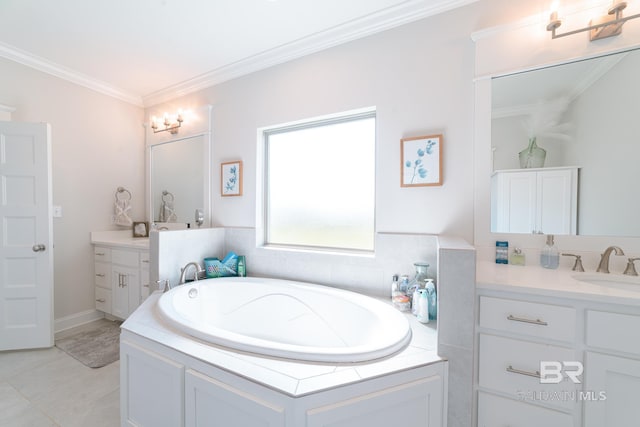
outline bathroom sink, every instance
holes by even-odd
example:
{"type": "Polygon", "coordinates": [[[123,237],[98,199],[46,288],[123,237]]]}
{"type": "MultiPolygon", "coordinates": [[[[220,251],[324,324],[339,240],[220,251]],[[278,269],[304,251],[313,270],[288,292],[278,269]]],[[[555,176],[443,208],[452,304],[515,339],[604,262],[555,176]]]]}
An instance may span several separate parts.
{"type": "Polygon", "coordinates": [[[640,292],[640,276],[608,275],[610,274],[577,274],[572,276],[576,280],[596,285],[618,289],[635,291],[640,292]]]}

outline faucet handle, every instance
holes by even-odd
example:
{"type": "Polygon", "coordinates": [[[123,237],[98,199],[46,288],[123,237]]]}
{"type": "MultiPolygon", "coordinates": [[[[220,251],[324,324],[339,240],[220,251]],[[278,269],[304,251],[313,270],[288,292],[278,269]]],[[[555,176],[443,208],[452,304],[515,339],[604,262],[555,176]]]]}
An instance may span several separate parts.
{"type": "Polygon", "coordinates": [[[576,258],[575,261],[572,271],[584,272],[585,271],[582,263],[581,256],[582,255],[578,255],[569,253],[562,253],[563,256],[572,256],[576,258]]]}
{"type": "Polygon", "coordinates": [[[640,260],[640,258],[628,258],[628,263],[625,270],[623,274],[626,275],[634,276],[638,276],[638,274],[635,268],[635,266],[634,262],[638,260],[640,260]]]}

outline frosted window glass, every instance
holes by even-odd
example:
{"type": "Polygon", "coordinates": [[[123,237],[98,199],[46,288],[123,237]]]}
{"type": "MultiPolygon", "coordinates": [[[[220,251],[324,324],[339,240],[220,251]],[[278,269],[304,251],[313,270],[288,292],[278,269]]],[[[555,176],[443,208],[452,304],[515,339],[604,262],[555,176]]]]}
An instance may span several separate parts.
{"type": "Polygon", "coordinates": [[[336,123],[311,124],[307,127],[284,130],[266,136],[267,169],[266,238],[268,244],[293,245],[373,251],[374,245],[375,162],[375,116],[354,118],[336,123]]]}

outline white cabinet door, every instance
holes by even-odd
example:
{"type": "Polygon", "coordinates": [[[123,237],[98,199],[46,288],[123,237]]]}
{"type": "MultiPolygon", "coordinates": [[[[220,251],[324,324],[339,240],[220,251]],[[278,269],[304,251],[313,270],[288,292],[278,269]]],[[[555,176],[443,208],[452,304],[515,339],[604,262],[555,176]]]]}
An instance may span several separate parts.
{"type": "Polygon", "coordinates": [[[586,352],[585,375],[586,379],[584,391],[585,395],[584,402],[584,427],[601,427],[605,426],[626,427],[637,427],[640,422],[640,406],[637,401],[640,396],[640,360],[636,360],[591,352],[586,352]]]}
{"type": "Polygon", "coordinates": [[[111,274],[112,280],[112,307],[111,314],[122,319],[126,319],[139,305],[140,301],[140,285],[139,270],[136,268],[124,267],[113,265],[111,274]]]}
{"type": "Polygon", "coordinates": [[[537,183],[536,226],[537,230],[547,234],[576,234],[577,224],[577,171],[574,169],[563,169],[561,170],[551,170],[537,173],[537,183]]]}
{"type": "Polygon", "coordinates": [[[536,193],[537,177],[535,172],[518,172],[516,173],[496,173],[493,178],[495,181],[493,186],[495,190],[495,194],[491,194],[495,199],[496,212],[491,214],[497,217],[495,222],[497,229],[492,231],[499,232],[530,233],[536,230],[536,193]]]}
{"type": "Polygon", "coordinates": [[[524,233],[541,232],[547,234],[576,234],[577,220],[577,168],[548,168],[548,169],[496,171],[492,178],[492,231],[497,232],[524,233]]]}
{"type": "Polygon", "coordinates": [[[185,376],[185,423],[187,427],[285,427],[285,408],[276,404],[266,401],[261,397],[253,395],[196,371],[187,369],[185,376]]]}
{"type": "Polygon", "coordinates": [[[386,427],[398,425],[405,427],[442,427],[443,391],[442,376],[433,376],[372,393],[325,406],[308,410],[306,416],[306,427],[327,427],[331,426],[350,427],[386,427]]]}
{"type": "Polygon", "coordinates": [[[176,362],[165,358],[154,352],[147,351],[142,348],[123,340],[120,347],[120,409],[122,426],[141,427],[156,427],[163,426],[180,427],[184,426],[183,419],[184,383],[183,385],[184,366],[176,362]]]}

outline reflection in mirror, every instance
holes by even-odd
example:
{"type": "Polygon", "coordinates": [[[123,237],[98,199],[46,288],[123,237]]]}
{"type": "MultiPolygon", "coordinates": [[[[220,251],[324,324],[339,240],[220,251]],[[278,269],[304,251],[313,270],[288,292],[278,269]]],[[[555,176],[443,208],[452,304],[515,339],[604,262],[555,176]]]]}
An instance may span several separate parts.
{"type": "Polygon", "coordinates": [[[635,50],[492,79],[492,136],[493,170],[491,194],[491,219],[493,232],[506,232],[616,236],[640,236],[640,193],[636,186],[640,177],[640,118],[640,85],[636,82],[640,67],[640,50],[635,50]]]}
{"type": "Polygon", "coordinates": [[[204,185],[205,177],[203,159],[206,159],[205,135],[199,135],[179,140],[174,140],[151,147],[151,177],[150,188],[152,208],[152,218],[154,222],[165,223],[193,223],[196,209],[203,210],[205,197],[204,185]]]}

